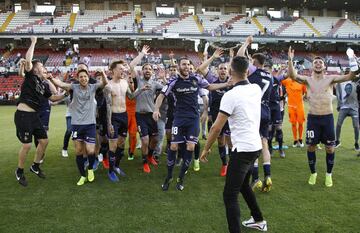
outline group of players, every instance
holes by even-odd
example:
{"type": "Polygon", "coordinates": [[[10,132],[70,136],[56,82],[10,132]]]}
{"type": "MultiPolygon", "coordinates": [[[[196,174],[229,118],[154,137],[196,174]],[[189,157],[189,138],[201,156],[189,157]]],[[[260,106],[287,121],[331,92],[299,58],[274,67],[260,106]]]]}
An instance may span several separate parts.
{"type": "MultiPolygon", "coordinates": [[[[206,159],[207,152],[203,151],[201,158],[198,138],[200,131],[200,121],[208,118],[208,106],[210,110],[209,120],[215,121],[218,115],[222,96],[233,87],[228,63],[219,63],[216,74],[209,70],[210,63],[223,55],[223,51],[218,48],[208,60],[206,54],[203,62],[197,69],[188,58],[180,58],[177,63],[170,66],[168,75],[161,67],[156,73],[152,64],[147,63],[142,66],[141,73],[134,69],[149,52],[150,48],[145,46],[136,58],[129,64],[123,60],[114,61],[109,65],[110,78],[100,69],[95,73],[95,77],[91,77],[88,67],[82,63],[77,66],[77,79],[66,83],[48,73],[42,62],[32,59],[37,38],[31,37],[32,42],[25,59],[21,63],[23,68],[21,72],[24,77],[15,119],[17,137],[22,143],[19,155],[18,167],[15,173],[18,181],[22,186],[28,186],[24,173],[24,161],[31,147],[33,135],[37,146],[35,158],[30,170],[41,178],[46,178],[40,167],[48,142],[47,135],[50,107],[48,99],[55,102],[64,100],[68,101],[67,122],[67,130],[64,137],[63,157],[67,157],[68,142],[71,135],[75,143],[76,162],[80,175],[77,185],[82,185],[95,179],[94,171],[100,161],[108,171],[108,177],[113,182],[119,181],[119,176],[126,175],[119,166],[124,154],[125,143],[128,132],[130,144],[128,155],[129,160],[133,159],[136,142],[136,133],[140,133],[143,171],[148,174],[151,170],[150,165],[157,166],[161,152],[163,138],[166,130],[167,146],[167,175],[161,187],[163,191],[167,191],[173,178],[173,170],[176,163],[182,159],[180,172],[176,182],[176,189],[184,190],[184,178],[194,157],[194,170],[198,171],[200,167],[199,161],[206,159]],[[200,119],[198,100],[199,96],[203,98],[204,106],[200,119]],[[204,89],[210,90],[209,97],[205,94],[204,89]],[[56,88],[64,90],[60,95],[56,88]]],[[[335,137],[331,101],[333,84],[353,79],[355,74],[324,76],[325,65],[322,58],[316,57],[313,62],[313,75],[309,77],[297,74],[293,66],[294,51],[289,48],[289,59],[287,72],[279,73],[277,77],[272,75],[272,62],[259,52],[250,57],[247,52],[247,47],[253,42],[250,35],[235,56],[247,57],[250,61],[248,77],[249,82],[259,85],[262,91],[260,135],[262,139],[262,156],[264,175],[264,180],[259,179],[257,160],[254,165],[252,175],[252,188],[257,187],[266,192],[272,190],[271,169],[272,139],[274,135],[279,145],[280,156],[284,158],[282,125],[283,113],[283,98],[281,84],[296,94],[289,96],[289,114],[294,134],[294,145],[303,146],[302,131],[304,119],[302,96],[308,86],[309,111],[306,136],[308,147],[307,153],[311,174],[308,183],[314,186],[317,175],[315,167],[316,159],[315,153],[317,144],[321,143],[325,144],[327,169],[325,185],[332,187],[332,169],[334,162],[335,137]],[[297,138],[297,123],[299,134],[297,138]]],[[[222,165],[220,175],[225,177],[227,168],[226,147],[231,148],[231,132],[227,123],[218,137],[218,150],[222,165]]],[[[230,50],[230,61],[234,56],[234,52],[230,50]]]]}

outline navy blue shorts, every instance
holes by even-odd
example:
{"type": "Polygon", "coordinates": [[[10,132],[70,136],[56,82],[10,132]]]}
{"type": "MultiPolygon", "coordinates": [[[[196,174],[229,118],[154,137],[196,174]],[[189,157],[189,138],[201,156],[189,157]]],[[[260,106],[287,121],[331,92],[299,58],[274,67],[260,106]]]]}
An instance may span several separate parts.
{"type": "Polygon", "coordinates": [[[49,130],[49,126],[50,114],[50,110],[47,110],[39,113],[39,118],[42,124],[44,129],[47,131],[49,130]]]}
{"type": "MultiPolygon", "coordinates": [[[[224,136],[222,135],[228,136],[232,135],[231,134],[228,122],[228,120],[223,127],[221,131],[219,136],[224,136]]],[[[210,111],[210,115],[212,120],[213,120],[214,123],[216,119],[218,114],[218,111],[210,111]]]]}
{"type": "Polygon", "coordinates": [[[156,121],[152,118],[153,113],[137,113],[135,114],[136,118],[136,121],[138,129],[138,131],[140,135],[140,137],[153,136],[157,136],[158,134],[158,129],[156,121]]]}
{"type": "Polygon", "coordinates": [[[280,107],[280,105],[274,105],[276,106],[272,106],[270,109],[271,124],[274,125],[278,125],[282,124],[282,117],[280,107]]]}
{"type": "Polygon", "coordinates": [[[260,128],[259,133],[260,131],[260,136],[263,138],[268,138],[269,136],[269,127],[270,121],[267,119],[261,119],[260,124],[260,128]]]}
{"type": "Polygon", "coordinates": [[[173,122],[172,133],[172,138],[171,142],[174,143],[181,143],[185,142],[194,143],[196,144],[198,141],[198,137],[200,130],[200,119],[198,118],[177,118],[175,117],[173,122]]]}
{"type": "Polygon", "coordinates": [[[128,129],[128,119],[127,112],[122,112],[124,113],[112,113],[111,122],[114,129],[114,132],[113,137],[110,136],[108,131],[108,135],[109,139],[118,139],[119,136],[126,138],[128,129]]]}
{"type": "Polygon", "coordinates": [[[314,115],[308,114],[307,121],[306,139],[306,143],[309,145],[316,145],[320,143],[320,142],[327,146],[335,146],[335,140],[334,119],[333,114],[325,115],[314,115]]]}
{"type": "Polygon", "coordinates": [[[96,125],[94,124],[91,124],[87,125],[72,125],[72,140],[82,141],[87,143],[90,144],[95,144],[96,140],[96,125]]]}

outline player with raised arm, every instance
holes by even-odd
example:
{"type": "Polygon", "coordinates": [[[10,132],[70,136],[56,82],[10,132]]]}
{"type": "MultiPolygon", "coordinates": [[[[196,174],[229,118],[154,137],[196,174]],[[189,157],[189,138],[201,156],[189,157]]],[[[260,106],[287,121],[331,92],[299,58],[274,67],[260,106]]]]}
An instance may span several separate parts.
{"type": "Polygon", "coordinates": [[[58,79],[52,78],[51,80],[56,86],[68,91],[72,90],[73,96],[70,105],[72,132],[72,138],[75,142],[76,163],[81,176],[77,184],[79,186],[83,185],[86,181],[93,182],[95,178],[93,168],[95,161],[96,126],[96,103],[95,98],[96,90],[100,88],[104,88],[108,82],[107,77],[104,71],[98,70],[96,75],[101,76],[101,82],[93,84],[89,84],[89,74],[87,70],[78,70],[77,75],[79,80],[79,84],[72,83],[72,84],[62,82],[58,79]],[[84,154],[86,154],[89,162],[87,177],[84,165],[84,154]]]}
{"type": "Polygon", "coordinates": [[[34,49],[37,41],[37,37],[31,36],[31,44],[26,54],[26,60],[24,70],[24,81],[21,87],[21,93],[17,105],[17,110],[15,113],[14,120],[16,127],[16,134],[22,145],[19,152],[18,163],[18,167],[15,173],[16,178],[20,185],[25,186],[28,184],[24,175],[24,165],[26,157],[31,148],[32,138],[33,136],[37,138],[39,142],[37,147],[33,163],[29,170],[41,178],[46,178],[40,167],[40,161],[45,151],[48,144],[48,139],[47,134],[42,124],[38,115],[41,106],[41,102],[43,97],[47,98],[53,101],[58,101],[63,99],[66,95],[53,95],[48,87],[44,84],[44,80],[49,77],[46,70],[41,62],[37,60],[33,60],[34,49]]]}
{"type": "Polygon", "coordinates": [[[294,51],[290,45],[288,52],[288,74],[290,78],[300,83],[307,85],[308,89],[309,111],[307,119],[307,124],[306,137],[308,161],[311,173],[308,183],[311,185],[315,185],[317,176],[316,169],[316,145],[321,142],[325,145],[327,170],[325,178],[325,183],[326,187],[333,187],[332,173],[335,156],[335,137],[333,111],[332,103],[333,93],[333,85],[336,83],[340,83],[351,80],[355,78],[355,73],[351,72],[345,75],[325,75],[325,61],[320,57],[314,57],[312,64],[313,64],[311,77],[297,74],[293,65],[294,51]]]}
{"type": "Polygon", "coordinates": [[[231,82],[220,84],[209,84],[206,80],[194,73],[189,73],[190,63],[189,58],[180,58],[178,63],[179,65],[179,74],[171,79],[156,99],[155,109],[153,116],[154,120],[157,121],[160,114],[159,109],[164,98],[172,92],[175,96],[176,104],[174,114],[174,119],[172,129],[172,142],[167,154],[167,162],[168,172],[162,187],[163,192],[169,189],[168,188],[173,176],[173,169],[175,165],[176,154],[178,149],[178,144],[186,142],[186,149],[182,156],[184,161],[183,162],[176,186],[177,190],[182,191],[184,187],[183,183],[185,174],[188,169],[192,159],[192,155],[195,145],[198,141],[200,119],[197,101],[199,90],[201,88],[205,88],[211,91],[231,85],[231,82]]]}
{"type": "MultiPolygon", "coordinates": [[[[248,79],[250,83],[255,83],[260,86],[262,91],[261,114],[260,133],[262,140],[263,149],[262,150],[263,161],[264,177],[264,182],[261,182],[258,176],[258,160],[255,162],[253,171],[252,180],[252,186],[253,188],[257,187],[266,192],[270,191],[272,186],[271,173],[271,158],[268,146],[268,138],[270,119],[270,106],[269,108],[270,97],[273,81],[272,75],[264,69],[264,66],[266,58],[262,53],[256,53],[252,55],[252,65],[250,62],[249,69],[249,74],[248,79]]],[[[245,54],[247,50],[247,47],[251,44],[253,40],[252,36],[249,36],[239,50],[236,56],[241,56],[245,57],[245,54]]]]}

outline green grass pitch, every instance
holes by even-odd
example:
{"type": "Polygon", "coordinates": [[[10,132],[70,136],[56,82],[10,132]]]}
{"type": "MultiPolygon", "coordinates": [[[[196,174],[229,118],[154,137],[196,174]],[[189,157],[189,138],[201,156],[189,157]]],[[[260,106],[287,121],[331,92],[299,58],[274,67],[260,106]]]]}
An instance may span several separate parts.
{"type": "MultiPolygon", "coordinates": [[[[79,187],[75,186],[79,176],[76,166],[72,142],[70,143],[69,158],[61,158],[62,141],[65,128],[65,106],[56,106],[52,108],[49,138],[50,142],[46,154],[46,160],[42,167],[48,177],[44,180],[39,179],[28,170],[33,159],[34,149],[32,149],[26,163],[25,174],[29,183],[27,188],[21,187],[15,179],[14,172],[17,165],[17,155],[20,145],[15,135],[13,117],[16,107],[0,107],[0,203],[0,232],[78,232],[165,233],[227,233],[227,227],[222,196],[224,178],[219,177],[220,161],[215,146],[208,164],[201,164],[201,170],[196,173],[191,169],[185,179],[185,188],[183,192],[176,191],[174,182],[168,192],[163,192],[160,187],[166,173],[165,156],[161,157],[161,164],[149,174],[144,174],[141,170],[140,150],[135,160],[129,162],[125,156],[120,165],[128,175],[117,183],[111,183],[102,167],[95,173],[96,177],[95,182],[79,187]]],[[[284,133],[285,144],[291,146],[286,152],[286,159],[281,159],[276,151],[272,161],[272,172],[273,188],[270,193],[257,193],[258,202],[268,223],[268,232],[281,233],[353,233],[360,232],[359,222],[360,199],[359,195],[360,161],[353,148],[353,132],[350,118],[346,119],[342,131],[342,146],[337,149],[333,177],[334,185],[331,189],[324,186],[325,172],[325,154],[324,149],[317,152],[318,183],[314,186],[307,185],[309,173],[305,148],[292,148],[291,126],[285,118],[284,133]]],[[[238,196],[243,220],[249,217],[249,212],[241,196],[238,196]]],[[[242,228],[243,232],[255,232],[257,231],[242,228]]],[[[177,167],[175,171],[176,176],[179,171],[177,167]]],[[[262,167],[259,174],[263,176],[262,167]]]]}

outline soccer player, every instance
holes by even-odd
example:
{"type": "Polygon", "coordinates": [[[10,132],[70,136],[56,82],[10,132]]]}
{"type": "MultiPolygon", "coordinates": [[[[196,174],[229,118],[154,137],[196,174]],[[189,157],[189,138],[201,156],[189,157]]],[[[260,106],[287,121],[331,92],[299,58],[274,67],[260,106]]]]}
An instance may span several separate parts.
{"type": "Polygon", "coordinates": [[[24,175],[24,165],[26,157],[31,148],[32,140],[33,136],[37,138],[39,142],[37,147],[33,163],[29,170],[41,178],[46,178],[43,172],[40,168],[40,161],[46,149],[48,142],[47,134],[43,126],[40,121],[38,114],[41,106],[41,102],[43,97],[47,98],[53,101],[58,101],[64,98],[64,95],[53,95],[49,89],[44,83],[45,78],[49,77],[46,70],[41,62],[37,60],[33,60],[34,49],[37,41],[37,37],[33,36],[31,38],[31,44],[26,54],[25,71],[24,81],[21,87],[21,93],[18,101],[17,110],[15,113],[14,120],[16,127],[16,134],[22,145],[19,152],[18,163],[18,167],[15,173],[17,181],[23,186],[27,186],[27,181],[24,175]]]}
{"type": "MultiPolygon", "coordinates": [[[[261,114],[260,133],[262,140],[262,148],[264,176],[264,182],[261,182],[258,176],[258,160],[255,162],[252,177],[252,187],[255,188],[256,187],[261,188],[262,191],[266,192],[270,191],[272,186],[271,173],[271,158],[268,146],[268,138],[270,119],[270,109],[269,104],[271,91],[273,83],[273,79],[271,74],[264,70],[264,66],[266,57],[260,53],[256,53],[252,55],[252,64],[249,65],[249,74],[248,79],[250,83],[255,83],[260,86],[262,91],[261,114]]],[[[246,51],[247,47],[251,44],[253,39],[252,36],[249,36],[239,50],[237,54],[239,56],[245,56],[246,51]]]]}
{"type": "Polygon", "coordinates": [[[294,140],[293,147],[305,147],[302,140],[303,134],[303,126],[305,119],[305,114],[304,107],[303,98],[306,94],[307,90],[306,85],[297,82],[291,79],[285,79],[280,82],[285,86],[288,98],[288,108],[289,120],[292,126],[292,131],[294,140]]]}
{"type": "MultiPolygon", "coordinates": [[[[285,159],[285,153],[282,146],[283,142],[282,120],[280,104],[280,81],[282,77],[277,77],[273,76],[273,85],[271,91],[269,104],[270,110],[270,124],[269,129],[268,146],[271,156],[272,154],[272,140],[275,133],[276,138],[277,143],[278,141],[280,157],[285,159]]],[[[271,60],[267,60],[265,63],[264,68],[268,73],[272,73],[272,68],[273,64],[271,60]]]]}
{"type": "MultiPolygon", "coordinates": [[[[137,128],[135,112],[136,112],[136,99],[130,99],[127,95],[126,98],[126,108],[128,116],[128,131],[129,137],[128,139],[129,143],[128,156],[128,160],[133,160],[137,141],[137,128]]],[[[136,88],[135,87],[135,83],[133,79],[129,79],[129,87],[132,92],[134,92],[136,88]]]]}
{"type": "Polygon", "coordinates": [[[95,162],[96,125],[96,104],[95,97],[97,88],[104,88],[108,82],[106,74],[102,71],[98,70],[96,75],[101,76],[101,82],[94,84],[89,84],[89,74],[87,70],[78,70],[77,74],[79,82],[79,84],[71,83],[73,84],[65,83],[57,79],[52,78],[51,81],[57,86],[67,91],[72,90],[73,94],[72,100],[70,106],[72,133],[72,138],[75,142],[76,163],[81,176],[77,184],[79,186],[84,185],[85,181],[93,182],[95,178],[93,167],[95,162]],[[87,177],[84,165],[84,152],[87,156],[89,163],[87,177]]]}
{"type": "Polygon", "coordinates": [[[131,92],[127,78],[127,73],[129,70],[128,64],[123,60],[111,62],[110,67],[112,78],[104,90],[107,106],[107,122],[108,126],[109,148],[108,154],[109,156],[109,169],[108,176],[111,182],[115,182],[120,181],[116,174],[117,173],[125,177],[125,173],[120,169],[119,165],[124,153],[125,140],[127,135],[128,123],[128,118],[126,110],[126,96],[132,99],[140,92],[138,88],[135,92],[131,92]]]}
{"type": "Polygon", "coordinates": [[[163,89],[157,98],[153,115],[154,120],[157,121],[160,115],[159,109],[164,98],[172,92],[175,95],[176,103],[174,114],[174,119],[172,129],[172,142],[167,154],[167,159],[168,173],[162,187],[163,192],[169,189],[168,188],[173,176],[173,170],[175,163],[176,155],[178,148],[178,144],[186,142],[186,149],[183,155],[183,162],[176,186],[177,190],[182,191],[184,187],[183,183],[185,174],[188,169],[192,159],[192,155],[195,145],[198,141],[199,129],[199,124],[200,120],[197,99],[200,88],[205,88],[211,91],[212,90],[220,89],[230,85],[232,83],[216,84],[209,84],[207,81],[196,74],[190,72],[190,62],[188,58],[180,58],[178,63],[179,65],[179,74],[176,76],[171,78],[167,85],[163,89]]]}
{"type": "MultiPolygon", "coordinates": [[[[211,63],[212,62],[222,56],[223,52],[224,51],[217,49],[212,56],[199,66],[198,70],[203,74],[209,83],[224,83],[228,82],[230,78],[228,72],[228,64],[224,63],[220,63],[217,68],[217,76],[214,75],[208,68],[211,63]]],[[[230,145],[229,147],[231,148],[230,129],[227,121],[222,129],[219,136],[217,140],[218,142],[218,148],[219,154],[222,164],[220,172],[220,176],[226,176],[227,168],[227,162],[225,145],[230,145]]],[[[211,118],[215,120],[219,112],[220,104],[223,95],[231,88],[227,87],[226,88],[213,91],[210,92],[211,98],[210,110],[210,114],[211,118]]]]}
{"type": "MultiPolygon", "coordinates": [[[[359,136],[359,117],[358,110],[359,106],[357,93],[356,89],[358,84],[353,81],[348,81],[336,85],[336,94],[338,102],[337,109],[339,113],[337,122],[336,127],[336,135],[335,148],[338,148],[341,144],[340,140],[341,128],[344,121],[347,116],[350,116],[352,119],[353,128],[354,130],[355,142],[354,146],[356,151],[360,150],[358,142],[359,136]]],[[[344,74],[349,74],[350,70],[348,67],[344,74]]]]}
{"type": "Polygon", "coordinates": [[[257,84],[252,84],[247,80],[247,76],[249,63],[247,59],[238,56],[233,58],[231,65],[230,72],[232,79],[235,84],[233,88],[225,93],[221,100],[219,112],[215,121],[209,133],[207,141],[201,156],[201,161],[206,163],[210,150],[211,146],[219,135],[228,120],[231,133],[231,140],[233,145],[228,167],[223,195],[229,232],[236,233],[240,233],[240,210],[237,198],[240,191],[252,215],[250,219],[241,223],[246,227],[253,228],[263,231],[267,231],[267,223],[263,218],[261,211],[258,205],[253,191],[249,183],[253,165],[258,158],[263,145],[258,130],[261,124],[262,92],[261,88],[257,84]]]}
{"type": "Polygon", "coordinates": [[[306,84],[308,88],[309,110],[307,121],[306,142],[308,146],[307,151],[308,161],[311,173],[308,183],[311,185],[315,185],[317,176],[316,169],[316,146],[320,141],[325,145],[327,170],[325,178],[325,183],[326,187],[333,187],[332,170],[334,165],[335,151],[335,135],[332,103],[333,89],[333,84],[352,80],[355,76],[354,71],[346,75],[325,75],[325,61],[320,57],[315,57],[313,61],[312,74],[311,76],[306,76],[297,74],[293,66],[294,51],[290,45],[288,52],[288,74],[290,78],[302,84],[306,84]]]}

